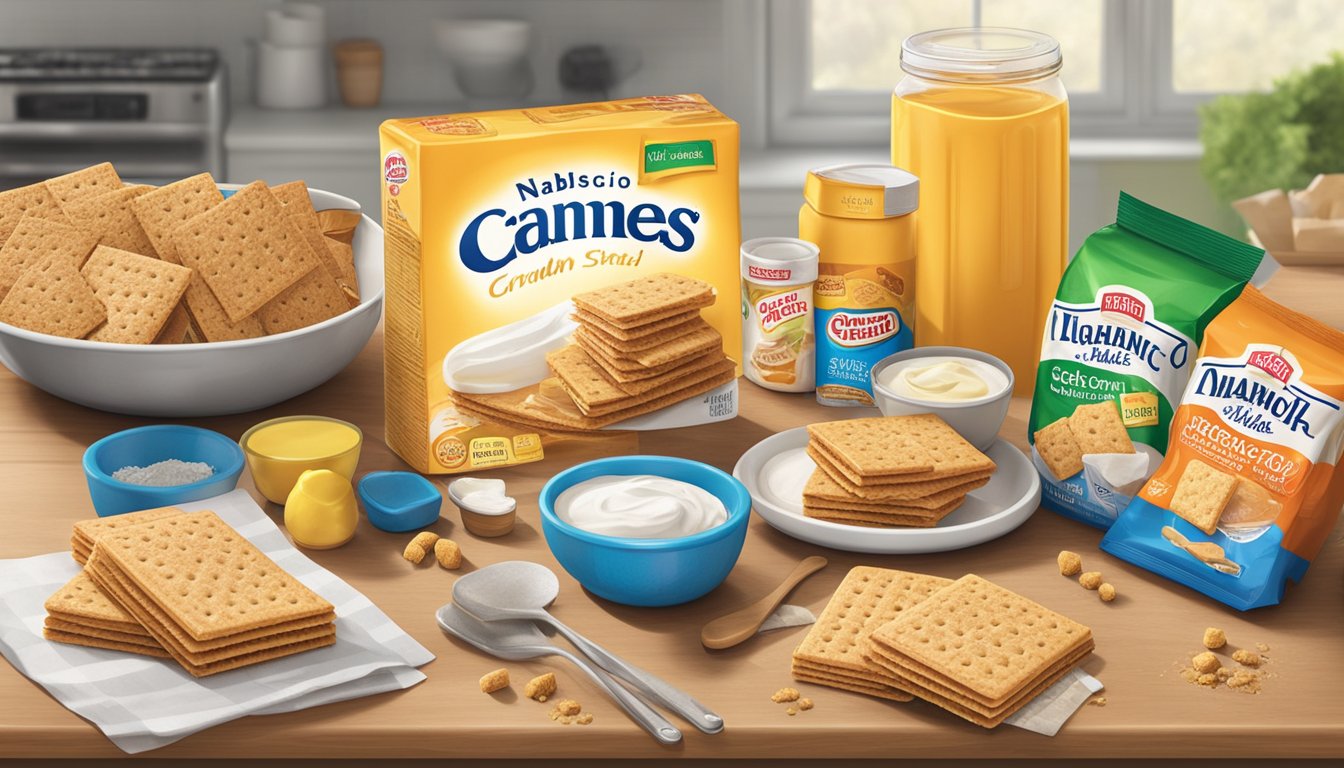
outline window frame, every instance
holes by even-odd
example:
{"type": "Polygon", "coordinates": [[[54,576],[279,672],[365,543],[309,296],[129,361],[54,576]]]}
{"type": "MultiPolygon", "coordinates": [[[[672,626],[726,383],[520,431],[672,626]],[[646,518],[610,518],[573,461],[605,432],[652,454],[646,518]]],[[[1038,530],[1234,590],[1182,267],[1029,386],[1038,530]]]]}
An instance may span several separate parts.
{"type": "MultiPolygon", "coordinates": [[[[1219,94],[1213,93],[1176,93],[1172,77],[1173,0],[1103,0],[1102,89],[1096,94],[1070,94],[1071,132],[1075,138],[1122,139],[1194,139],[1198,134],[1198,107],[1219,94]]],[[[820,145],[879,145],[889,142],[889,95],[865,91],[815,91],[810,87],[811,47],[808,35],[812,0],[771,0],[758,6],[759,23],[765,30],[766,94],[769,144],[775,146],[820,145]]]]}

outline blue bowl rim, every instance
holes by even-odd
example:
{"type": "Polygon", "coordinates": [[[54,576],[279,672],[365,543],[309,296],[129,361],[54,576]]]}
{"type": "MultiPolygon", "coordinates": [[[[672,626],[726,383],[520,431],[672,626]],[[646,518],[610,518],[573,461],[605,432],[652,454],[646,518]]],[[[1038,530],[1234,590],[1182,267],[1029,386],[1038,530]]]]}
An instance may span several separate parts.
{"type": "Polygon", "coordinates": [[[693,548],[730,535],[749,521],[752,503],[751,497],[744,484],[727,472],[706,463],[684,458],[650,455],[627,455],[597,459],[579,463],[561,471],[545,483],[538,496],[538,504],[543,521],[586,543],[617,549],[634,550],[678,551],[693,548]],[[727,500],[715,493],[724,502],[728,512],[727,520],[722,524],[686,537],[640,539],[603,535],[581,529],[560,519],[553,509],[552,500],[575,483],[570,481],[574,475],[595,469],[611,469],[597,474],[660,474],[654,471],[631,472],[621,466],[635,462],[651,462],[655,464],[670,464],[715,475],[724,480],[733,488],[736,498],[727,500]]]}
{"type": "Polygon", "coordinates": [[[415,510],[431,501],[442,502],[442,495],[433,483],[417,473],[398,470],[380,470],[366,473],[356,482],[356,491],[359,498],[366,508],[372,508],[380,512],[393,515],[415,510]],[[407,477],[412,478],[418,488],[430,491],[424,497],[411,504],[392,506],[374,499],[365,489],[365,482],[371,478],[380,478],[386,476],[393,476],[398,478],[407,477]]]}
{"type": "Polygon", "coordinates": [[[152,495],[175,494],[183,491],[204,488],[223,479],[240,475],[245,463],[243,451],[237,442],[216,431],[200,427],[172,424],[154,424],[123,430],[104,436],[86,448],[82,461],[83,468],[87,475],[115,488],[152,495]],[[192,432],[201,434],[226,446],[232,459],[225,469],[218,469],[211,476],[192,483],[172,486],[151,486],[128,483],[116,479],[101,469],[93,457],[106,446],[116,441],[147,432],[192,432]]]}

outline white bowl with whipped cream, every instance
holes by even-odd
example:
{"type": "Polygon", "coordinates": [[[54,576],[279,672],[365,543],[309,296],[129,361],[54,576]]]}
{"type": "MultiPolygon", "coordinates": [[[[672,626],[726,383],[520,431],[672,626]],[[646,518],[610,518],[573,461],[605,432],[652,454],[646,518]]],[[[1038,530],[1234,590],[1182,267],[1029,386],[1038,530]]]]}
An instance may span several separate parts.
{"type": "Polygon", "coordinates": [[[723,471],[703,463],[685,459],[657,456],[620,456],[582,463],[558,473],[543,488],[539,498],[543,534],[558,562],[591,593],[611,601],[635,606],[664,606],[689,602],[719,586],[734,566],[744,541],[751,507],[751,498],[743,484],[723,471]]]}
{"type": "Polygon", "coordinates": [[[1012,370],[1001,360],[990,354],[969,348],[932,346],[914,348],[885,357],[871,368],[871,377],[876,404],[883,415],[890,416],[930,413],[938,415],[978,449],[986,450],[995,440],[1006,416],[1012,397],[1014,378],[1012,370]]]}

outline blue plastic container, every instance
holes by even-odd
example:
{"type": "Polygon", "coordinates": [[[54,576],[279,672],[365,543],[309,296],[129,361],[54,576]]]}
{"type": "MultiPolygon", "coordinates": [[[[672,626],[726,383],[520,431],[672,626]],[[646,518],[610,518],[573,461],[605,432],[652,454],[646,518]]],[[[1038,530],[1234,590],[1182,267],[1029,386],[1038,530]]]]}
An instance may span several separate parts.
{"type": "Polygon", "coordinates": [[[438,489],[430,482],[418,474],[401,471],[370,472],[358,481],[357,492],[370,523],[380,530],[397,533],[419,529],[433,524],[439,517],[442,497],[438,489]]]}
{"type": "Polygon", "coordinates": [[[235,488],[244,466],[244,453],[235,441],[215,431],[183,425],[151,425],[114,433],[95,442],[85,451],[82,463],[95,512],[102,517],[208,498],[226,493],[235,488]],[[127,466],[147,466],[169,459],[206,463],[214,469],[214,475],[197,482],[175,486],[160,487],[136,485],[115,480],[111,474],[127,466]]]}
{"type": "Polygon", "coordinates": [[[736,563],[745,540],[752,499],[743,484],[725,472],[704,463],[678,458],[655,456],[623,456],[596,460],[573,466],[554,476],[542,489],[539,499],[542,529],[550,549],[562,567],[592,593],[611,601],[632,606],[657,607],[686,603],[705,595],[722,583],[736,563]],[[574,484],[603,475],[641,475],[656,475],[690,483],[710,492],[723,502],[729,516],[723,525],[685,537],[665,539],[638,539],[607,536],[582,530],[562,521],[553,510],[557,497],[574,484]]]}

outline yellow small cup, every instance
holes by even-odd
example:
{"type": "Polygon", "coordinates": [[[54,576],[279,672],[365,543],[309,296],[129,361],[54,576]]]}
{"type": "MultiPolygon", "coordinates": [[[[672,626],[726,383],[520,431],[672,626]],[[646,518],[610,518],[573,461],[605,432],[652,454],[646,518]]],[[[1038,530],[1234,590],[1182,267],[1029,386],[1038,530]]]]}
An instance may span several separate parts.
{"type": "Polygon", "coordinates": [[[255,485],[265,498],[277,504],[284,504],[302,473],[308,470],[327,469],[351,481],[356,470],[362,445],[362,432],[355,424],[323,416],[302,415],[277,418],[254,425],[239,440],[255,485]]]}

